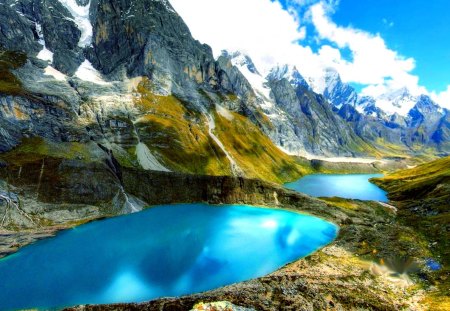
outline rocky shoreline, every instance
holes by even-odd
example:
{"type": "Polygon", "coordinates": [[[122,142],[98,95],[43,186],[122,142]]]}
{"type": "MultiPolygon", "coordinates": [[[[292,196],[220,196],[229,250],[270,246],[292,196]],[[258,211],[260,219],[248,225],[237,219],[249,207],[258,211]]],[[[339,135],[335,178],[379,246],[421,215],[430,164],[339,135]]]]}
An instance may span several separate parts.
{"type": "Polygon", "coordinates": [[[419,276],[431,273],[424,268],[418,271],[398,270],[398,263],[405,258],[420,264],[429,252],[421,236],[405,225],[399,223],[393,210],[376,202],[336,199],[319,200],[285,189],[278,185],[266,182],[236,177],[187,175],[178,173],[159,172],[120,167],[112,168],[104,163],[90,163],[87,177],[86,164],[79,161],[48,158],[43,173],[41,162],[30,162],[20,167],[11,165],[0,168],[0,178],[8,182],[1,187],[11,190],[21,200],[20,208],[32,218],[36,225],[27,224],[22,214],[10,209],[9,229],[1,232],[0,257],[15,252],[18,248],[37,240],[49,237],[61,230],[94,220],[127,213],[127,198],[146,206],[175,203],[204,202],[214,204],[246,204],[288,209],[317,216],[338,224],[341,232],[335,242],[312,255],[288,265],[265,277],[236,284],[204,293],[178,298],[166,298],[145,303],[96,306],[80,306],[69,310],[189,310],[198,302],[229,301],[235,305],[256,310],[425,310],[425,306],[419,303],[425,294],[423,288],[428,286],[419,276]],[[20,225],[29,226],[27,230],[14,230],[20,225]],[[19,175],[20,170],[27,171],[27,178],[19,175]]]}
{"type": "Polygon", "coordinates": [[[121,304],[94,306],[80,306],[65,310],[191,310],[196,304],[220,301],[228,301],[235,305],[253,310],[426,310],[425,306],[420,303],[426,293],[421,288],[417,277],[414,273],[395,271],[395,264],[385,264],[396,261],[398,255],[403,253],[408,256],[416,256],[417,260],[426,253],[426,249],[419,248],[415,253],[416,242],[395,241],[394,237],[406,230],[410,233],[407,227],[398,227],[393,213],[376,202],[349,201],[345,200],[337,203],[343,207],[336,206],[312,199],[308,201],[306,206],[301,203],[296,203],[288,193],[288,200],[293,204],[284,206],[299,211],[304,211],[324,217],[321,208],[328,209],[325,217],[339,223],[341,230],[339,236],[335,242],[310,256],[292,263],[267,276],[202,293],[178,298],[166,298],[138,304],[121,304]],[[361,215],[355,217],[354,213],[361,215]]]}

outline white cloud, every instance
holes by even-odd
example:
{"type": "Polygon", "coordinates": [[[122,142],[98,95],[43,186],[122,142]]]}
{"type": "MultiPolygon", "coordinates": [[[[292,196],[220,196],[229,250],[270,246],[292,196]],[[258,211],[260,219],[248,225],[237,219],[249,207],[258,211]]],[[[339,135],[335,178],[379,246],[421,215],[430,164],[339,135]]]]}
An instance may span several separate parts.
{"type": "Polygon", "coordinates": [[[171,4],[187,23],[194,37],[212,46],[215,56],[219,56],[221,49],[236,50],[242,50],[250,55],[259,66],[271,65],[277,58],[284,58],[284,54],[289,53],[294,46],[293,42],[305,38],[306,28],[300,28],[295,16],[284,10],[279,3],[268,0],[178,0],[172,0],[171,4]]]}
{"type": "MultiPolygon", "coordinates": [[[[233,50],[240,50],[250,55],[260,72],[265,72],[274,65],[286,63],[296,65],[304,76],[316,79],[321,76],[324,68],[335,67],[341,75],[344,82],[352,82],[368,85],[363,91],[364,95],[376,95],[406,86],[414,94],[423,93],[428,94],[427,90],[419,85],[419,78],[411,73],[415,66],[415,60],[401,55],[388,47],[381,36],[350,27],[341,27],[332,21],[331,16],[339,0],[290,0],[291,8],[285,11],[278,1],[264,0],[171,0],[171,4],[186,22],[195,38],[210,45],[217,57],[222,49],[233,50]],[[325,42],[315,54],[309,46],[302,45],[307,35],[311,38],[315,35],[319,43],[325,42]],[[306,13],[300,16],[294,9],[294,5],[302,5],[306,13]],[[344,49],[351,52],[352,60],[346,60],[342,55],[344,49]],[[312,25],[317,33],[307,33],[306,24],[312,25]]],[[[447,93],[434,95],[441,100],[447,93]]]]}
{"type": "Polygon", "coordinates": [[[411,58],[405,58],[387,47],[385,42],[378,34],[374,35],[367,32],[349,27],[341,27],[337,25],[332,21],[321,3],[311,6],[311,19],[321,39],[325,39],[330,41],[337,45],[340,49],[348,48],[351,52],[353,57],[352,61],[347,61],[343,59],[335,60],[336,66],[344,81],[372,85],[377,85],[396,86],[394,85],[407,86],[415,91],[418,87],[418,78],[409,73],[415,68],[415,60],[411,58]],[[385,82],[390,81],[388,85],[385,82]]]}
{"type": "Polygon", "coordinates": [[[449,85],[446,90],[439,93],[433,92],[431,94],[431,98],[441,106],[445,108],[450,109],[450,85],[449,85]]]}

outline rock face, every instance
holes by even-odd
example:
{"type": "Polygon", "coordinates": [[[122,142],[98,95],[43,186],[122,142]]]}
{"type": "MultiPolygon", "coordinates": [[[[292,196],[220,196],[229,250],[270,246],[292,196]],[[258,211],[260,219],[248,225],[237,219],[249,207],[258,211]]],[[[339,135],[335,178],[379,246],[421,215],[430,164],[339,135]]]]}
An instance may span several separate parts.
{"type": "Polygon", "coordinates": [[[427,113],[420,117],[420,112],[411,111],[412,115],[388,118],[370,99],[359,99],[354,89],[342,82],[337,72],[328,69],[323,80],[312,88],[295,67],[286,65],[275,68],[264,77],[248,56],[241,53],[225,53],[215,61],[209,47],[192,38],[189,29],[167,1],[145,0],[121,1],[96,0],[71,3],[57,0],[7,0],[0,7],[2,22],[0,45],[4,51],[23,51],[27,57],[27,62],[12,72],[21,84],[21,92],[30,96],[0,96],[5,108],[1,122],[5,124],[0,135],[0,150],[8,150],[17,145],[22,137],[41,136],[56,141],[74,141],[83,142],[93,139],[105,145],[115,135],[104,125],[112,119],[125,118],[130,120],[123,137],[113,140],[122,148],[137,143],[131,124],[141,117],[143,112],[136,111],[132,99],[134,78],[149,77],[151,91],[161,95],[173,95],[182,101],[188,110],[207,115],[217,102],[247,117],[278,146],[290,153],[304,155],[312,154],[346,156],[375,155],[374,145],[386,151],[389,144],[398,145],[407,150],[417,149],[417,144],[435,148],[440,152],[446,152],[447,145],[444,140],[448,127],[444,119],[435,114],[431,117],[427,113]],[[33,117],[36,113],[30,106],[49,112],[48,107],[52,107],[50,117],[44,122],[33,117]],[[18,119],[14,113],[18,107],[26,112],[18,119]],[[314,93],[312,89],[322,92],[323,97],[314,93]],[[223,100],[229,96],[236,96],[231,100],[223,100]]]}
{"type": "Polygon", "coordinates": [[[210,48],[193,39],[188,28],[167,1],[144,0],[140,1],[119,1],[99,0],[97,5],[92,8],[95,13],[93,24],[93,52],[90,58],[95,67],[105,74],[110,74],[125,67],[129,76],[147,76],[152,79],[160,82],[167,92],[177,94],[185,94],[187,98],[197,84],[217,85],[217,78],[215,68],[215,62],[210,48]]]}
{"type": "Polygon", "coordinates": [[[262,181],[231,177],[197,176],[163,172],[144,171],[116,166],[106,154],[103,162],[86,164],[83,160],[63,160],[46,158],[45,162],[28,160],[23,166],[7,165],[0,168],[0,178],[9,182],[0,184],[0,215],[7,215],[6,221],[14,226],[25,226],[30,229],[25,232],[15,232],[11,230],[0,230],[0,256],[4,256],[33,241],[51,236],[59,230],[102,217],[113,216],[126,212],[124,207],[133,197],[133,202],[145,202],[144,205],[183,202],[197,202],[250,204],[293,209],[328,219],[341,227],[337,242],[310,257],[291,264],[270,275],[205,293],[180,298],[162,299],[142,304],[77,307],[78,310],[187,310],[200,302],[231,301],[234,305],[257,310],[281,310],[285,309],[326,310],[328,306],[344,309],[357,306],[372,310],[421,309],[415,303],[418,299],[417,284],[405,282],[399,278],[392,282],[389,270],[369,261],[377,261],[396,257],[398,253],[415,258],[429,256],[421,241],[419,247],[408,240],[397,242],[396,236],[402,231],[420,241],[421,237],[399,223],[392,211],[375,202],[349,201],[336,201],[324,202],[262,181]],[[365,244],[360,241],[371,241],[365,244]]]}
{"type": "Polygon", "coordinates": [[[295,67],[283,66],[272,69],[267,77],[263,77],[257,69],[249,56],[239,52],[224,52],[219,60],[220,64],[225,64],[228,59],[230,64],[221,67],[227,72],[235,70],[231,65],[237,67],[240,73],[230,74],[232,85],[236,85],[241,95],[252,94],[250,109],[256,109],[262,111],[270,121],[272,127],[263,127],[265,133],[279,146],[291,153],[304,155],[313,154],[352,156],[367,153],[366,142],[355,134],[353,130],[342,119],[338,117],[324,97],[313,93],[307,83],[295,67]],[[245,79],[249,83],[242,83],[245,79]]]}
{"type": "Polygon", "coordinates": [[[332,68],[327,68],[324,73],[324,76],[320,80],[313,83],[313,89],[320,94],[324,94],[322,95],[335,106],[339,108],[343,105],[355,105],[358,99],[358,96],[354,88],[347,84],[343,83],[338,72],[332,68]]]}
{"type": "MultiPolygon", "coordinates": [[[[255,205],[274,206],[296,202],[310,206],[325,206],[318,201],[303,195],[287,191],[277,185],[261,181],[227,176],[202,176],[167,172],[147,171],[122,167],[107,153],[103,153],[102,161],[88,162],[78,159],[71,160],[54,158],[26,159],[20,164],[1,164],[0,171],[0,232],[6,234],[0,245],[0,252],[3,256],[36,239],[47,237],[56,231],[95,219],[137,212],[150,205],[197,202],[202,202],[214,204],[234,203],[255,205]],[[26,235],[20,231],[32,230],[26,235]]],[[[104,152],[98,146],[98,153],[104,152]]],[[[93,144],[91,148],[96,148],[93,144]]]]}

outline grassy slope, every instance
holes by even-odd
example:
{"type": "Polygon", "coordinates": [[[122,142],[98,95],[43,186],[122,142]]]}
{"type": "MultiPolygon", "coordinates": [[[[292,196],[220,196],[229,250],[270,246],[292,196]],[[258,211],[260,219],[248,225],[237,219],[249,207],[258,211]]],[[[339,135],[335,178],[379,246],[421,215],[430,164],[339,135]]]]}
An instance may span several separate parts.
{"type": "Polygon", "coordinates": [[[91,161],[92,155],[90,154],[88,146],[80,143],[53,143],[38,137],[33,138],[28,138],[23,140],[21,145],[9,152],[0,155],[0,157],[13,164],[20,165],[42,159],[50,155],[56,158],[73,159],[77,159],[91,161]]]}
{"type": "Polygon", "coordinates": [[[447,157],[406,170],[399,171],[389,175],[381,179],[373,179],[374,182],[389,192],[389,198],[396,203],[399,209],[398,214],[399,218],[405,223],[416,229],[429,241],[434,256],[445,267],[435,275],[434,283],[439,287],[439,295],[429,298],[429,302],[432,310],[450,310],[450,304],[450,193],[450,157],[447,157]]]}
{"type": "Polygon", "coordinates": [[[216,123],[216,133],[228,151],[248,177],[272,181],[281,183],[293,180],[312,171],[309,167],[301,164],[293,157],[286,154],[276,147],[270,139],[265,135],[250,120],[239,114],[231,112],[232,117],[231,121],[216,112],[214,116],[216,123]]]}
{"type": "MultiPolygon", "coordinates": [[[[230,164],[223,151],[208,135],[208,124],[206,116],[188,109],[185,104],[173,96],[164,96],[156,95],[150,91],[151,87],[148,81],[144,81],[138,87],[137,91],[139,95],[134,102],[143,115],[137,120],[136,124],[142,139],[152,151],[160,155],[164,163],[173,170],[188,173],[214,175],[231,175],[230,164]]],[[[295,179],[310,171],[309,167],[303,165],[293,157],[287,155],[277,148],[269,138],[256,126],[245,117],[236,113],[232,113],[233,117],[231,122],[219,114],[213,112],[216,124],[215,134],[219,137],[226,149],[236,161],[247,177],[280,183],[295,179]]]]}
{"type": "MultiPolygon", "coordinates": [[[[151,90],[149,80],[145,80],[138,86],[135,98],[135,105],[140,113],[135,125],[141,139],[162,162],[173,171],[193,174],[216,175],[231,175],[231,169],[229,161],[224,153],[208,134],[208,121],[205,115],[187,108],[188,104],[183,102],[171,95],[167,96],[155,95],[151,90]]],[[[233,157],[243,170],[246,177],[257,178],[278,183],[293,180],[311,171],[309,162],[305,163],[285,154],[275,146],[269,138],[256,126],[244,116],[234,113],[232,122],[212,111],[216,122],[215,134],[221,139],[226,149],[233,157]]],[[[9,152],[0,155],[1,160],[19,165],[48,157],[67,159],[77,159],[89,162],[102,160],[102,153],[90,144],[76,143],[55,143],[36,137],[28,139],[24,139],[20,145],[9,152]]],[[[131,147],[126,151],[119,146],[113,150],[115,156],[123,166],[137,166],[135,148],[131,147]]],[[[131,120],[122,120],[132,126],[131,120]]]]}
{"type": "Polygon", "coordinates": [[[187,173],[214,175],[229,175],[231,171],[230,165],[221,149],[216,145],[208,135],[207,119],[204,116],[187,109],[182,102],[173,96],[164,96],[156,95],[150,91],[148,83],[143,82],[139,85],[137,90],[139,95],[135,100],[135,104],[143,115],[137,120],[136,125],[140,133],[141,138],[153,152],[155,152],[161,156],[165,165],[176,171],[187,173]]]}
{"type": "Polygon", "coordinates": [[[434,197],[442,195],[448,195],[448,187],[443,186],[450,184],[450,157],[447,157],[421,165],[411,169],[399,171],[388,175],[384,178],[375,180],[377,184],[388,190],[391,199],[397,201],[406,200],[410,198],[419,199],[426,198],[430,196],[434,197]],[[443,189],[439,190],[441,186],[443,189]]]}

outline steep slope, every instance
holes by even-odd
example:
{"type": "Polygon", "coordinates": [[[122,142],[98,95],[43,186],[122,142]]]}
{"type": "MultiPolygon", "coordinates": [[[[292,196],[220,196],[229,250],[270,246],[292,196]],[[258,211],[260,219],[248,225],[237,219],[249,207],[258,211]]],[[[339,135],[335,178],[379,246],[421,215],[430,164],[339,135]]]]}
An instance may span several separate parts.
{"type": "MultiPolygon", "coordinates": [[[[395,201],[416,200],[440,197],[439,193],[441,193],[443,198],[447,198],[450,193],[450,157],[446,157],[438,160],[421,165],[411,169],[401,171],[388,175],[382,179],[377,179],[376,182],[380,185],[389,190],[389,198],[395,201]]],[[[447,205],[442,204],[441,207],[445,207],[447,205]]],[[[443,199],[442,203],[447,203],[443,199]]]]}
{"type": "Polygon", "coordinates": [[[373,147],[355,134],[349,126],[333,112],[332,108],[324,98],[312,92],[305,80],[295,67],[286,65],[273,68],[266,77],[263,77],[255,67],[249,55],[239,52],[230,53],[226,51],[221,57],[223,62],[229,61],[232,65],[236,66],[249,83],[255,97],[253,107],[258,107],[274,126],[263,128],[266,134],[281,148],[291,153],[299,155],[331,155],[350,156],[368,154],[373,154],[373,147]]]}
{"type": "Polygon", "coordinates": [[[335,69],[331,68],[326,68],[324,71],[323,76],[318,79],[314,80],[310,80],[310,85],[311,83],[313,89],[316,93],[321,94],[331,103],[338,108],[346,104],[354,106],[358,99],[358,96],[354,88],[347,84],[342,82],[339,73],[335,69]]]}
{"type": "MultiPolygon", "coordinates": [[[[1,17],[20,25],[16,28],[5,22],[0,39],[0,68],[6,75],[1,84],[0,109],[0,151],[13,150],[2,157],[8,162],[27,156],[72,159],[80,156],[88,162],[101,162],[110,157],[123,166],[155,170],[214,175],[235,175],[261,178],[280,183],[298,177],[305,171],[295,158],[285,155],[260,130],[272,126],[265,116],[253,105],[255,96],[248,82],[237,70],[215,61],[210,48],[193,39],[187,27],[167,1],[145,0],[123,1],[72,1],[8,0],[5,5],[0,5],[1,17]],[[256,146],[252,139],[258,143],[256,156],[252,153],[238,154],[242,145],[235,142],[222,142],[222,128],[213,124],[220,121],[220,114],[216,114],[216,106],[243,114],[235,117],[232,125],[241,131],[248,130],[254,135],[243,141],[249,146],[256,146]],[[95,152],[89,152],[91,141],[101,147],[95,152]],[[79,153],[73,153],[74,143],[79,153]]],[[[224,131],[234,130],[228,127],[224,131]]]]}

